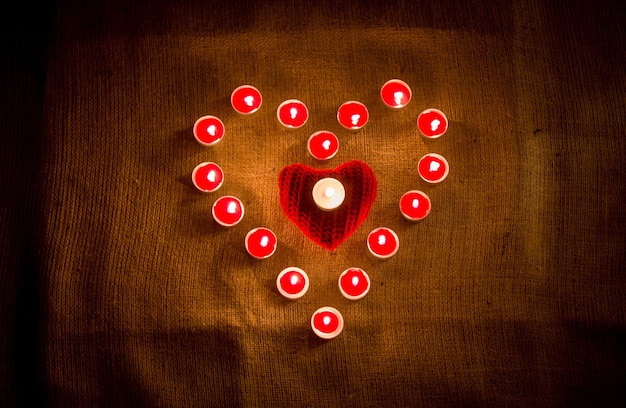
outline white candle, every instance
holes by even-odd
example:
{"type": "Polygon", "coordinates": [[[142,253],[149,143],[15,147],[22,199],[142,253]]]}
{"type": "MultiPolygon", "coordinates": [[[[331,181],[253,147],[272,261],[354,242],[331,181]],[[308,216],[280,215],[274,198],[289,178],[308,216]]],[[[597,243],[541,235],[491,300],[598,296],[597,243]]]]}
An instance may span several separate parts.
{"type": "Polygon", "coordinates": [[[337,209],[343,202],[345,198],[345,189],[342,183],[338,180],[334,178],[323,178],[314,185],[312,192],[313,199],[317,207],[325,211],[331,211],[337,209]]]}

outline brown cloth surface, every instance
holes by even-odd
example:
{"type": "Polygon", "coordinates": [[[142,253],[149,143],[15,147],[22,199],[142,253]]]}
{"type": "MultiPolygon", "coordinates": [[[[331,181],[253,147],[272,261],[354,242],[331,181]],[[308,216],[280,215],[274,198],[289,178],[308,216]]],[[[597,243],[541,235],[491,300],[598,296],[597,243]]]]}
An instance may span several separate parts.
{"type": "Polygon", "coordinates": [[[21,5],[3,17],[2,112],[0,247],[1,342],[0,405],[70,407],[288,407],[501,407],[623,406],[626,401],[626,234],[626,107],[626,10],[622,1],[358,1],[113,1],[62,1],[52,6],[21,5]],[[281,168],[294,163],[330,169],[352,159],[367,162],[378,179],[378,192],[369,216],[351,237],[332,252],[313,244],[280,211],[277,180],[281,168]],[[274,287],[275,276],[288,265],[307,270],[312,284],[304,298],[287,302],[274,287]],[[335,306],[345,317],[345,331],[329,342],[315,338],[308,323],[314,309],[335,306]],[[370,294],[355,302],[343,298],[336,285],[339,273],[350,266],[364,268],[373,280],[370,294]],[[384,262],[367,255],[366,234],[379,225],[394,228],[400,239],[399,253],[384,262]],[[243,245],[245,234],[257,225],[271,228],[280,239],[276,253],[266,261],[250,258],[243,245]],[[225,193],[239,197],[245,205],[245,219],[233,228],[222,228],[211,219],[211,203],[225,193]],[[412,189],[425,190],[434,204],[431,214],[418,224],[403,220],[397,206],[401,194],[412,189]],[[217,161],[225,171],[225,183],[218,192],[203,195],[190,182],[191,170],[202,161],[217,161]],[[210,113],[225,121],[227,135],[219,145],[207,148],[194,141],[191,130],[196,118],[210,113]],[[307,136],[319,129],[333,130],[341,141],[338,155],[326,163],[313,160],[306,151],[307,136]],[[424,140],[416,131],[417,114],[430,106],[444,110],[450,119],[449,131],[438,140],[424,140]],[[444,155],[450,163],[450,176],[440,185],[427,185],[417,177],[417,160],[428,151],[444,155]],[[354,98],[370,108],[370,122],[359,132],[344,131],[335,120],[338,105],[354,98]],[[303,128],[286,130],[276,122],[277,104],[292,97],[306,102],[312,116],[303,128]],[[237,115],[229,105],[230,92],[243,83],[255,85],[265,97],[261,109],[250,116],[237,115]],[[394,112],[384,107],[378,93],[382,83],[396,77],[411,85],[414,97],[406,108],[394,112]]]}

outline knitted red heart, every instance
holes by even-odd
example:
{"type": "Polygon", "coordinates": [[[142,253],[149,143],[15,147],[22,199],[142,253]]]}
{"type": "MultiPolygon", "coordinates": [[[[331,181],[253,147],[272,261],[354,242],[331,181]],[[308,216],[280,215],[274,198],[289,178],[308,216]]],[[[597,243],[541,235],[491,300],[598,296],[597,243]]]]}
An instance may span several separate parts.
{"type": "Polygon", "coordinates": [[[353,234],[360,225],[367,217],[376,196],[377,181],[373,172],[368,165],[360,161],[351,161],[341,165],[335,169],[315,169],[302,164],[293,164],[282,169],[279,175],[279,183],[280,203],[285,214],[304,234],[316,243],[329,250],[333,250],[353,234]],[[344,186],[346,195],[344,201],[338,209],[331,211],[325,211],[318,208],[315,203],[312,196],[312,189],[316,182],[325,177],[332,177],[338,179],[344,186]]]}

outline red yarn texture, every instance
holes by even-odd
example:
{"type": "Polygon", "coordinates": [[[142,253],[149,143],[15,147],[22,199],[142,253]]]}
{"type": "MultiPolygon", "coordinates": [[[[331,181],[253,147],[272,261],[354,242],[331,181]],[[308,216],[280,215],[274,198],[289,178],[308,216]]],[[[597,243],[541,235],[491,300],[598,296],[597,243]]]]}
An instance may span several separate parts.
{"type": "Polygon", "coordinates": [[[367,217],[376,197],[377,181],[373,172],[368,165],[360,161],[351,161],[343,164],[334,169],[315,169],[299,163],[288,166],[282,169],[279,175],[279,184],[280,202],[286,216],[309,238],[326,249],[333,250],[350,237],[367,217]],[[316,206],[312,196],[312,189],[316,182],[325,177],[332,177],[338,179],[344,186],[346,194],[344,201],[340,207],[333,211],[323,211],[316,206]]]}

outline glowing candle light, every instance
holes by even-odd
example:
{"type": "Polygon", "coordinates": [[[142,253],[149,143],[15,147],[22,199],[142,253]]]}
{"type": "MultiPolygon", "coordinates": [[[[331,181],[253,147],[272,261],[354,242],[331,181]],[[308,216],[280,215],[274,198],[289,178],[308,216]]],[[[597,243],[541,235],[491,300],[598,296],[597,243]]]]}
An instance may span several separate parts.
{"type": "Polygon", "coordinates": [[[315,334],[319,337],[326,340],[337,337],[343,331],[344,321],[342,315],[338,310],[332,307],[323,307],[316,310],[311,317],[311,326],[315,334]]]}
{"type": "Polygon", "coordinates": [[[276,284],[278,291],[285,297],[292,300],[300,298],[308,291],[309,285],[309,279],[307,274],[302,269],[295,267],[289,267],[282,270],[277,277],[276,284]]]}
{"type": "Polygon", "coordinates": [[[362,299],[369,291],[370,287],[370,279],[367,273],[363,270],[359,268],[348,268],[342,272],[339,278],[338,283],[340,291],[345,298],[352,300],[362,299]]]}
{"type": "Polygon", "coordinates": [[[403,81],[397,79],[393,79],[386,82],[381,88],[380,95],[385,105],[391,108],[398,109],[406,106],[410,101],[412,96],[412,92],[409,86],[403,81]]]}
{"type": "Polygon", "coordinates": [[[280,104],[277,110],[277,116],[280,123],[287,128],[300,128],[307,122],[309,115],[306,105],[302,102],[296,99],[289,99],[280,104]]]}
{"type": "Polygon", "coordinates": [[[423,180],[429,183],[439,183],[445,179],[449,172],[449,165],[446,159],[440,155],[435,153],[431,153],[423,156],[418,163],[418,173],[423,180]]]}
{"type": "Polygon", "coordinates": [[[365,126],[369,119],[369,113],[365,105],[357,101],[349,101],[342,104],[339,108],[337,114],[337,118],[340,124],[345,128],[351,130],[357,130],[365,126]]]}
{"type": "Polygon", "coordinates": [[[403,194],[399,202],[400,211],[405,218],[410,221],[418,221],[425,218],[429,213],[431,209],[431,202],[429,197],[423,192],[419,190],[412,190],[403,194]]]}
{"type": "Polygon", "coordinates": [[[343,202],[345,198],[345,189],[342,183],[338,180],[334,178],[323,178],[314,185],[312,192],[313,199],[317,207],[325,211],[331,211],[337,209],[343,202]]]}
{"type": "Polygon", "coordinates": [[[397,234],[389,228],[385,227],[379,227],[370,232],[367,238],[367,245],[371,254],[380,259],[386,259],[391,257],[396,254],[399,248],[399,240],[397,234]]]}
{"type": "Polygon", "coordinates": [[[193,133],[196,140],[201,144],[205,146],[212,146],[220,142],[224,136],[225,130],[224,124],[218,117],[211,115],[206,115],[197,119],[193,127],[193,133]]]}
{"type": "Polygon", "coordinates": [[[447,131],[448,125],[448,120],[445,114],[441,111],[437,109],[432,108],[422,111],[418,117],[417,122],[418,129],[424,137],[432,139],[440,137],[447,131]]]}
{"type": "Polygon", "coordinates": [[[244,208],[242,203],[238,198],[231,196],[222,196],[215,201],[212,207],[212,215],[216,222],[223,226],[230,227],[239,223],[242,219],[244,215],[244,208]]]}
{"type": "Polygon", "coordinates": [[[262,104],[262,96],[258,89],[250,85],[243,85],[236,88],[231,95],[231,106],[239,113],[245,115],[251,114],[257,111],[262,104]]]}
{"type": "Polygon", "coordinates": [[[309,153],[315,158],[319,160],[328,160],[335,156],[338,151],[339,145],[338,139],[336,135],[329,131],[322,130],[314,133],[308,138],[307,146],[309,153]]]}
{"type": "Polygon", "coordinates": [[[192,172],[192,181],[197,189],[203,192],[213,192],[219,189],[223,183],[224,178],[224,174],[220,166],[212,162],[204,162],[197,165],[192,172]]]}
{"type": "Polygon", "coordinates": [[[248,232],[245,238],[245,247],[248,253],[255,258],[260,259],[264,259],[273,255],[277,247],[277,238],[273,231],[264,227],[259,227],[253,229],[248,232]]]}

